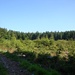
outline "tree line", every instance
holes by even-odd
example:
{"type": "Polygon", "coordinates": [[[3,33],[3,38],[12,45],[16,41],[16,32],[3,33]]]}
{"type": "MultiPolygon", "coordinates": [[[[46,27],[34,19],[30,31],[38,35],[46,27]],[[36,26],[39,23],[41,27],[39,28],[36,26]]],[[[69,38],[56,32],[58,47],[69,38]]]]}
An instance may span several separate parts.
{"type": "Polygon", "coordinates": [[[51,32],[47,31],[42,33],[38,32],[38,31],[34,33],[32,32],[33,33],[27,32],[29,33],[20,32],[18,31],[8,30],[4,28],[0,28],[0,38],[8,39],[12,39],[10,38],[15,37],[17,39],[26,40],[27,39],[31,40],[40,39],[44,38],[51,39],[51,38],[55,40],[75,40],[75,31],[71,31],[59,32],[60,31],[56,32],[51,32]]]}

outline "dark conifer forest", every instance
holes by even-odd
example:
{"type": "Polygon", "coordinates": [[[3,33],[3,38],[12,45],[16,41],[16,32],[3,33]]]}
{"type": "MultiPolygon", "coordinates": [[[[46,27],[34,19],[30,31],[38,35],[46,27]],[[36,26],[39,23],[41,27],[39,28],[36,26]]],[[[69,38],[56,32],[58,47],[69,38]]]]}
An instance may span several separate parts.
{"type": "Polygon", "coordinates": [[[0,28],[0,38],[8,39],[12,39],[10,38],[15,37],[17,39],[28,40],[26,39],[33,40],[45,38],[51,39],[52,38],[55,40],[75,40],[75,31],[71,31],[59,32],[60,31],[56,32],[47,32],[49,31],[45,32],[41,32],[43,33],[36,31],[38,32],[33,33],[27,32],[29,33],[20,32],[18,31],[8,30],[4,28],[0,28]]]}

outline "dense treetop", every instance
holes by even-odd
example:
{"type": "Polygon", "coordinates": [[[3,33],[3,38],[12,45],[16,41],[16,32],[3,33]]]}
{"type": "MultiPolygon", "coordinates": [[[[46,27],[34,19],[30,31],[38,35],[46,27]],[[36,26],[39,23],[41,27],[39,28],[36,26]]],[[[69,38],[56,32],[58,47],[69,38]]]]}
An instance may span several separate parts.
{"type": "Polygon", "coordinates": [[[48,31],[46,32],[41,33],[39,32],[32,33],[34,32],[30,33],[31,32],[26,33],[17,31],[9,30],[8,30],[4,28],[0,28],[0,38],[11,39],[13,37],[17,38],[15,39],[20,39],[24,40],[28,39],[32,40],[46,38],[50,39],[53,38],[55,40],[75,40],[75,31],[71,31],[59,32],[49,32],[48,31]]]}

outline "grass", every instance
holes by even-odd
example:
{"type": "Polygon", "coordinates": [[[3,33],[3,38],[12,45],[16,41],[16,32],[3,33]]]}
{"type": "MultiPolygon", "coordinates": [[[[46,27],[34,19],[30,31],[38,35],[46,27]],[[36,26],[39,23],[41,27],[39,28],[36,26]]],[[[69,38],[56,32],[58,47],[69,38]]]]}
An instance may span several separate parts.
{"type": "MultiPolygon", "coordinates": [[[[0,62],[0,75],[8,75],[7,69],[4,67],[3,63],[0,62]]],[[[1,57],[0,59],[1,61],[1,57]]]]}
{"type": "Polygon", "coordinates": [[[45,75],[61,75],[59,73],[54,70],[49,71],[51,72],[48,71],[36,64],[32,64],[25,60],[24,60],[20,62],[20,65],[24,68],[25,68],[29,71],[33,73],[35,75],[42,75],[40,74],[45,75]]]}
{"type": "Polygon", "coordinates": [[[12,54],[6,53],[5,55],[12,60],[19,62],[20,62],[20,66],[25,69],[26,69],[35,75],[61,75],[56,71],[51,69],[50,71],[47,70],[36,64],[30,63],[29,61],[25,60],[24,60],[20,58],[14,54],[12,54]]]}
{"type": "Polygon", "coordinates": [[[7,69],[4,67],[2,63],[0,63],[0,75],[8,75],[7,69]]]}

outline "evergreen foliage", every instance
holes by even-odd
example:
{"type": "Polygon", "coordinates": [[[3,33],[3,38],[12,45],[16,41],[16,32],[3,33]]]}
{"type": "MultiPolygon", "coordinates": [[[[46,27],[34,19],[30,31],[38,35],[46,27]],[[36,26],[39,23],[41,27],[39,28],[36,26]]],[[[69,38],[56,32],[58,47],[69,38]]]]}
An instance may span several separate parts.
{"type": "Polygon", "coordinates": [[[33,40],[37,39],[48,38],[49,39],[54,38],[54,40],[75,40],[75,31],[71,31],[59,32],[50,32],[46,31],[48,32],[38,33],[40,32],[32,33],[27,32],[29,33],[27,33],[15,31],[9,30],[10,31],[6,30],[8,29],[0,28],[0,38],[11,39],[13,38],[11,37],[15,37],[17,39],[27,40],[25,39],[33,40]]]}
{"type": "MultiPolygon", "coordinates": [[[[73,75],[75,74],[74,69],[75,71],[75,31],[71,31],[59,32],[48,32],[38,33],[40,32],[32,33],[26,33],[14,31],[9,30],[9,31],[6,29],[0,28],[0,51],[14,53],[14,56],[12,57],[16,60],[18,59],[15,59],[16,58],[15,55],[18,56],[28,61],[29,61],[34,64],[35,63],[41,65],[41,67],[42,67],[48,70],[51,69],[49,70],[53,69],[57,71],[63,75],[73,75]],[[15,54],[14,52],[15,52],[17,53],[15,54]]],[[[28,70],[33,71],[31,70],[35,68],[35,66],[34,65],[28,68],[30,69],[28,70]]],[[[25,65],[24,63],[23,65],[25,65]]]]}

